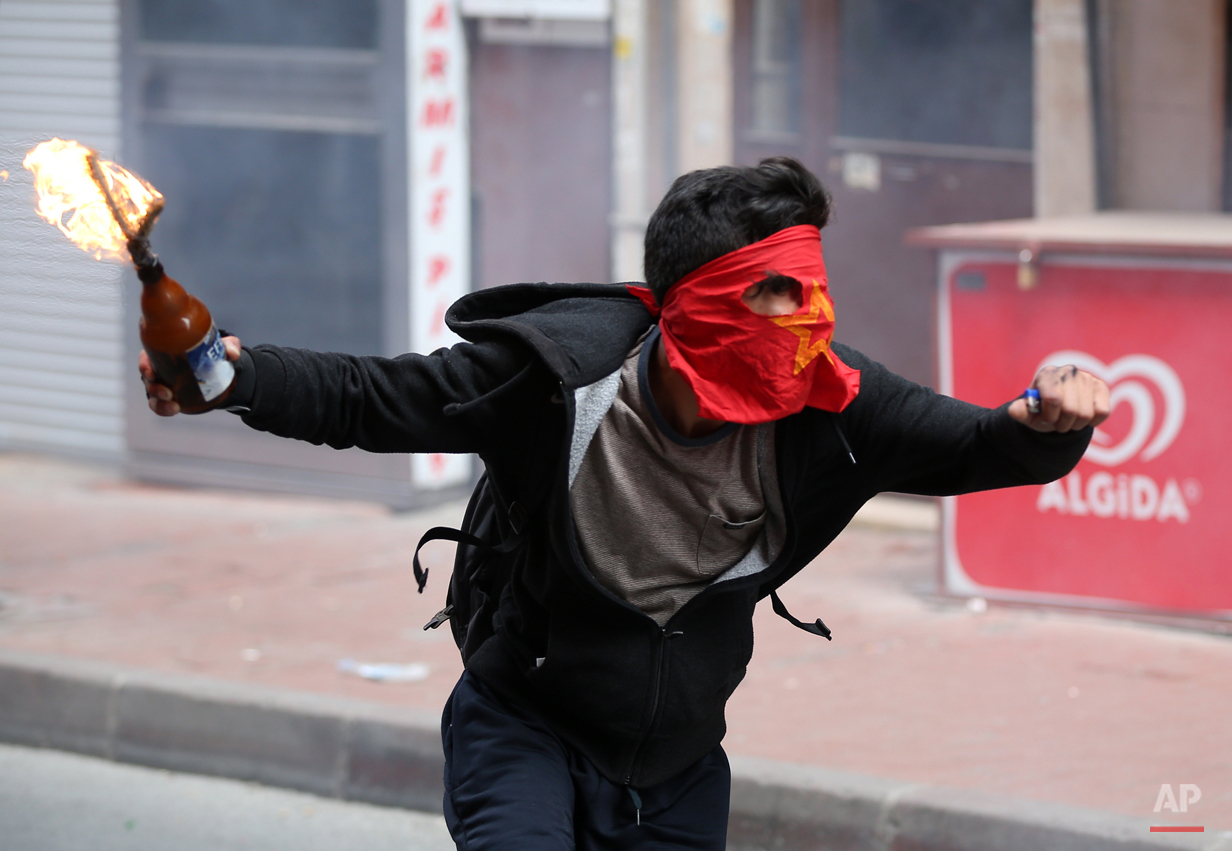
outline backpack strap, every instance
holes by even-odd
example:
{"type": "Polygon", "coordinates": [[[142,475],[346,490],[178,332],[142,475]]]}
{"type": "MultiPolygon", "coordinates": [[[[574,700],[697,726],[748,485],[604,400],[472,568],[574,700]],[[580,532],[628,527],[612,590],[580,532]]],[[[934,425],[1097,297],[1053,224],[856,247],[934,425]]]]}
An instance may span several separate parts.
{"type": "Polygon", "coordinates": [[[778,615],[797,627],[807,632],[832,640],[832,632],[819,617],[813,624],[802,622],[791,614],[778,596],[776,591],[771,590],[770,594],[773,611],[778,615]]]}
{"type": "Polygon", "coordinates": [[[448,540],[460,544],[464,543],[482,549],[490,549],[489,545],[477,537],[461,530],[448,527],[438,526],[430,529],[422,536],[415,550],[413,558],[413,571],[419,594],[423,593],[428,577],[428,570],[421,566],[419,554],[423,546],[432,541],[439,540],[448,540]]]}
{"type": "Polygon", "coordinates": [[[491,545],[474,535],[451,527],[432,527],[422,536],[415,550],[413,558],[413,571],[419,593],[423,593],[428,577],[428,570],[421,566],[419,554],[424,545],[434,540],[446,540],[475,547],[483,551],[501,554],[512,552],[522,541],[528,514],[522,503],[513,502],[508,512],[510,525],[514,533],[496,545],[491,545]]]}

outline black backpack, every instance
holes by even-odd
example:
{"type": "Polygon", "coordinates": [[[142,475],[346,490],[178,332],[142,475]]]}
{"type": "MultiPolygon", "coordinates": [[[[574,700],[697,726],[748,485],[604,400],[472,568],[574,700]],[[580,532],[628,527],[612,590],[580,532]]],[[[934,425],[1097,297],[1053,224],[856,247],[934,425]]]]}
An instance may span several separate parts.
{"type": "Polygon", "coordinates": [[[425,625],[424,629],[435,629],[447,620],[465,664],[478,648],[494,634],[493,621],[503,591],[509,580],[509,563],[505,556],[521,545],[530,513],[522,503],[515,501],[504,511],[485,470],[477,484],[465,511],[461,529],[434,527],[422,536],[416,548],[413,560],[414,575],[421,594],[426,584],[428,573],[420,564],[419,551],[427,542],[447,539],[458,544],[453,570],[446,597],[446,606],[425,625]]]}
{"type": "MultiPolygon", "coordinates": [[[[421,537],[413,556],[413,569],[419,592],[423,592],[429,572],[420,565],[419,552],[425,544],[435,540],[450,540],[458,544],[445,605],[423,628],[435,629],[448,620],[465,664],[481,645],[494,635],[493,620],[503,591],[509,580],[508,565],[503,557],[521,545],[531,512],[521,503],[514,500],[507,511],[502,511],[486,471],[475,487],[465,512],[461,529],[434,526],[421,537]]],[[[769,594],[774,612],[802,630],[831,640],[831,632],[819,617],[814,623],[803,622],[792,615],[772,589],[769,594]]]]}

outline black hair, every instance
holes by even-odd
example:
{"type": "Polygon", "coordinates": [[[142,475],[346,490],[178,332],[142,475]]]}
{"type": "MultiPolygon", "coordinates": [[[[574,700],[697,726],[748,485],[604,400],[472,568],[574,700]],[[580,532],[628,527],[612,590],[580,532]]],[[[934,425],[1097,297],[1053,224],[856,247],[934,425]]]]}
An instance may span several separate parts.
{"type": "Polygon", "coordinates": [[[690,172],[676,179],[648,221],[644,247],[644,267],[647,283],[659,305],[672,285],[704,264],[791,226],[809,224],[823,228],[830,218],[831,198],[816,176],[794,158],[776,157],[762,160],[756,167],[727,166],[690,172]]]}

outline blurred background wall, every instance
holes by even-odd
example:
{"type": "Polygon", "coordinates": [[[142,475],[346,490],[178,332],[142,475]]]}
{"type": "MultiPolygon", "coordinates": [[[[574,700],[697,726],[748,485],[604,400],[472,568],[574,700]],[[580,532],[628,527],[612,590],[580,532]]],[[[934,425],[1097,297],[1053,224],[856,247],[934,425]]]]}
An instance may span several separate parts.
{"type": "Polygon", "coordinates": [[[124,452],[121,375],[134,374],[122,366],[120,268],[91,261],[34,215],[29,176],[20,166],[25,150],[53,135],[73,138],[113,155],[121,149],[119,4],[115,0],[5,2],[0,3],[0,170],[10,173],[0,185],[0,447],[17,446],[115,458],[124,452]]]}
{"type": "MultiPolygon", "coordinates": [[[[644,223],[674,176],[695,168],[791,154],[817,172],[835,196],[835,217],[823,238],[842,339],[915,380],[934,382],[933,260],[927,253],[903,247],[904,230],[922,225],[1123,209],[1219,212],[1232,206],[1228,169],[1227,0],[498,0],[445,2],[464,30],[468,98],[460,106],[470,142],[471,282],[475,288],[528,280],[639,280],[644,223]]],[[[153,438],[131,370],[135,336],[119,305],[137,287],[128,274],[80,255],[30,213],[29,180],[14,163],[29,144],[55,134],[79,138],[151,178],[171,199],[154,241],[166,260],[245,339],[393,355],[407,346],[407,139],[416,130],[406,107],[415,71],[406,67],[408,0],[195,0],[0,0],[0,168],[14,173],[0,188],[0,445],[125,457],[139,475],[204,481],[228,457],[235,474],[267,464],[249,483],[390,498],[408,472],[401,464],[304,449],[283,457],[231,423],[179,425],[172,439],[153,438]],[[214,454],[206,464],[181,464],[175,444],[190,432],[214,454]]]]}

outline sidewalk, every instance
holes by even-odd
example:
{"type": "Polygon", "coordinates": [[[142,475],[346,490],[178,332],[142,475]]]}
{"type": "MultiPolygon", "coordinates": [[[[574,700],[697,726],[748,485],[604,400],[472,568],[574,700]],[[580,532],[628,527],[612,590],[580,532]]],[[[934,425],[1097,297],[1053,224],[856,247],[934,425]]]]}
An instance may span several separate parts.
{"type": "MultiPolygon", "coordinates": [[[[1072,808],[1103,812],[1119,823],[1204,825],[1205,835],[1169,837],[1170,847],[1212,848],[1232,826],[1232,638],[1080,615],[991,606],[986,611],[935,596],[936,537],[927,510],[890,504],[854,526],[782,593],[789,609],[806,620],[820,615],[835,632],[832,644],[800,632],[761,606],[757,618],[757,650],[746,680],[729,705],[727,748],[746,778],[769,770],[780,786],[792,775],[805,787],[825,777],[867,776],[886,802],[924,787],[1020,802],[1022,813],[1072,808]],[[1162,784],[1200,786],[1202,798],[1185,813],[1152,813],[1162,784]]],[[[126,482],[108,468],[31,456],[0,454],[0,660],[52,657],[168,676],[167,683],[223,682],[243,693],[308,693],[323,706],[390,706],[390,712],[431,725],[462,667],[447,629],[425,632],[420,627],[442,606],[453,550],[445,544],[430,545],[423,557],[432,574],[425,595],[415,594],[409,555],[424,528],[459,522],[461,504],[401,516],[373,504],[169,488],[126,482]],[[363,662],[424,663],[430,673],[415,683],[377,683],[337,670],[344,657],[363,662]]]]}

